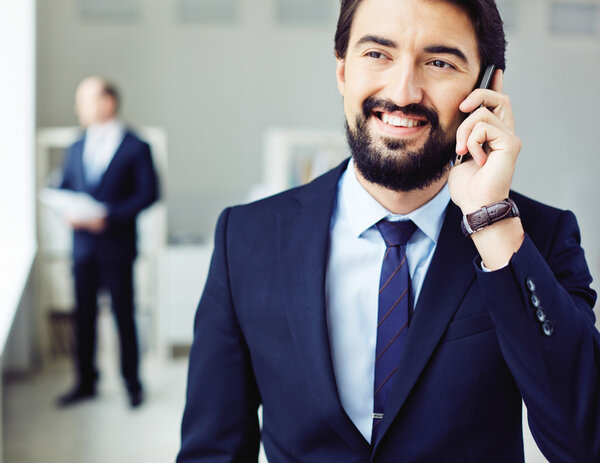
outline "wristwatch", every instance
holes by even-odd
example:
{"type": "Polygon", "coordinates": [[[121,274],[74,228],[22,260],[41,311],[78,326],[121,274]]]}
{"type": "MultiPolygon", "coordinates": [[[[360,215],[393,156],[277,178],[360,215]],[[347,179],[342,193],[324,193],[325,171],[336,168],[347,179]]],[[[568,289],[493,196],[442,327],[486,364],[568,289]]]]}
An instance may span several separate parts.
{"type": "Polygon", "coordinates": [[[483,207],[473,212],[463,216],[461,223],[461,227],[463,234],[467,237],[480,230],[490,225],[506,218],[519,217],[519,212],[517,207],[513,200],[509,198],[503,200],[483,207]]]}

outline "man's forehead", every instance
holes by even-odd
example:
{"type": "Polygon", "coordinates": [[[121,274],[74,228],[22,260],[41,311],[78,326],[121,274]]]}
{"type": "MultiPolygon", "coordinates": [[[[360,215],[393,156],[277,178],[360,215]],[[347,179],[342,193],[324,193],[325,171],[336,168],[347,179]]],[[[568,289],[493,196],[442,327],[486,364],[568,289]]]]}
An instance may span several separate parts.
{"type": "Polygon", "coordinates": [[[79,86],[77,90],[77,94],[90,95],[94,94],[98,94],[102,91],[103,87],[103,82],[98,79],[87,79],[82,81],[79,86]]]}
{"type": "Polygon", "coordinates": [[[354,15],[353,21],[353,25],[358,21],[363,21],[367,18],[378,20],[385,24],[387,20],[392,21],[396,18],[410,16],[411,20],[417,20],[416,26],[427,26],[428,22],[434,20],[439,25],[443,25],[448,26],[457,25],[457,18],[462,25],[468,24],[469,28],[473,31],[474,27],[472,19],[468,9],[459,3],[445,0],[363,0],[359,5],[354,15]]]}
{"type": "Polygon", "coordinates": [[[443,0],[363,0],[355,13],[350,33],[350,46],[355,47],[376,37],[382,46],[399,47],[406,46],[410,44],[418,45],[421,49],[445,46],[462,50],[465,57],[469,57],[469,51],[477,53],[477,41],[471,18],[467,11],[454,3],[443,0]]]}

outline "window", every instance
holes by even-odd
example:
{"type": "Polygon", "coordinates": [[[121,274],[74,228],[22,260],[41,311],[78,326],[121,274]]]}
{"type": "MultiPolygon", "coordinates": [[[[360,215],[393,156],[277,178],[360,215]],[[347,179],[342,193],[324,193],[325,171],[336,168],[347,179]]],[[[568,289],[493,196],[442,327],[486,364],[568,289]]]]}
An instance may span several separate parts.
{"type": "Polygon", "coordinates": [[[0,2],[0,55],[3,61],[3,70],[0,74],[0,100],[2,104],[0,112],[0,354],[11,324],[13,316],[29,274],[35,250],[35,71],[35,0],[30,0],[0,2]]]}

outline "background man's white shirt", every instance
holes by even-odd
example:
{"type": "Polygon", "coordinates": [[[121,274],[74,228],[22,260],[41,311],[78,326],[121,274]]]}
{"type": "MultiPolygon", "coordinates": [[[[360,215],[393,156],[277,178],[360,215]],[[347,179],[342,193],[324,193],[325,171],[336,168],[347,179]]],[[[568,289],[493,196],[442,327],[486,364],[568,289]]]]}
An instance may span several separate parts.
{"type": "Polygon", "coordinates": [[[122,142],[125,132],[124,125],[119,121],[114,119],[102,124],[95,124],[91,125],[87,128],[84,140],[83,155],[83,161],[86,181],[90,184],[96,184],[104,174],[122,142]]]}

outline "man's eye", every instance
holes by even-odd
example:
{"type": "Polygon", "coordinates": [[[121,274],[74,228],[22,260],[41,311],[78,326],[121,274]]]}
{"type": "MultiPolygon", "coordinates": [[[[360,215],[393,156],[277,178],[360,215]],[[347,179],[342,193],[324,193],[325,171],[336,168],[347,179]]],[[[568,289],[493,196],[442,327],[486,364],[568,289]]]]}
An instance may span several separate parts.
{"type": "Polygon", "coordinates": [[[369,52],[365,55],[371,58],[378,59],[384,59],[385,57],[384,53],[373,51],[369,52]]]}
{"type": "Polygon", "coordinates": [[[430,64],[436,67],[443,68],[452,68],[453,66],[446,62],[441,60],[433,60],[435,61],[431,61],[430,64]]]}

